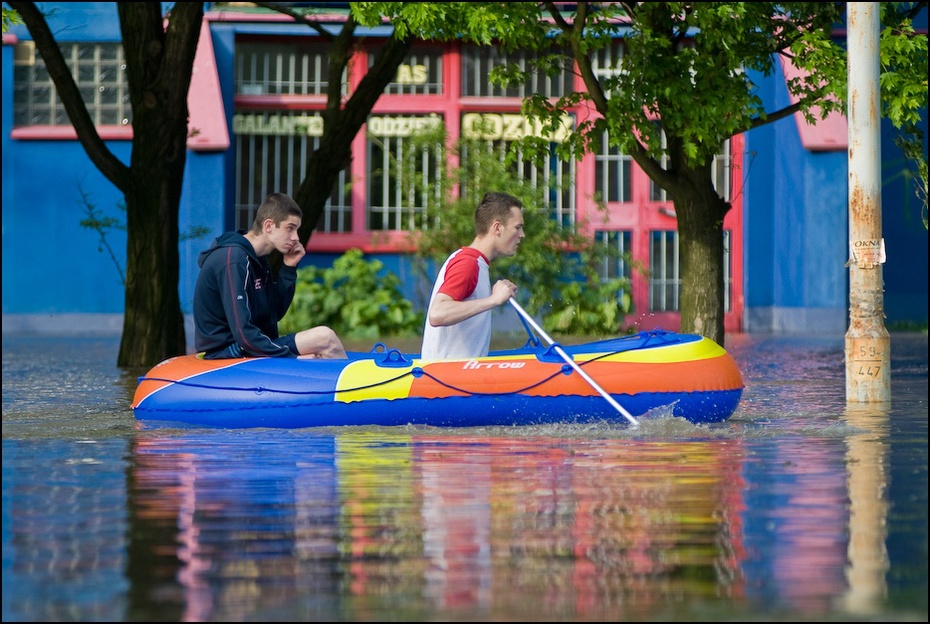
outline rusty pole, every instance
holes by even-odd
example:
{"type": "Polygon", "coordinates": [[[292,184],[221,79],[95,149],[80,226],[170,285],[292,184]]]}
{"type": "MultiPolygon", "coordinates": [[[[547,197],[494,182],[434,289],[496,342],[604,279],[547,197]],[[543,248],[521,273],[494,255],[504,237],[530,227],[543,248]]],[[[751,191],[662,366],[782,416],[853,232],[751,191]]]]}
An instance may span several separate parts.
{"type": "Polygon", "coordinates": [[[881,175],[879,62],[880,2],[849,2],[847,6],[848,32],[848,150],[849,262],[849,325],[845,338],[846,378],[846,402],[882,402],[890,400],[890,337],[884,325],[882,266],[885,260],[885,249],[881,225],[881,175]]]}

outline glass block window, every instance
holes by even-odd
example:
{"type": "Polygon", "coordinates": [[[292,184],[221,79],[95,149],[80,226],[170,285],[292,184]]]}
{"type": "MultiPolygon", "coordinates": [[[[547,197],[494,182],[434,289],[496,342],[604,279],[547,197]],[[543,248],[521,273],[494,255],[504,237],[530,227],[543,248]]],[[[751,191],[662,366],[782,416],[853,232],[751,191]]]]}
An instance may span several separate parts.
{"type": "Polygon", "coordinates": [[[617,231],[598,231],[594,232],[595,240],[606,246],[611,252],[605,256],[599,269],[600,277],[604,280],[619,278],[632,279],[632,267],[629,261],[632,251],[632,232],[628,230],[619,230],[617,231]]]}
{"type": "MultiPolygon", "coordinates": [[[[96,125],[130,125],[132,117],[125,61],[120,43],[74,43],[62,42],[59,46],[77,85],[90,116],[96,125]]],[[[14,53],[14,126],[38,125],[72,126],[45,64],[32,41],[17,43],[14,53]]]]}
{"type": "Polygon", "coordinates": [[[633,162],[632,157],[622,152],[619,148],[608,145],[608,137],[606,131],[601,137],[600,146],[595,155],[595,192],[603,202],[630,202],[632,198],[631,179],[633,162]]]}
{"type": "MultiPolygon", "coordinates": [[[[652,231],[650,235],[650,248],[649,307],[650,311],[680,311],[679,297],[681,282],[681,267],[679,251],[679,239],[677,231],[652,231]]],[[[724,311],[731,311],[732,271],[732,261],[730,250],[731,232],[724,229],[724,256],[723,260],[724,280],[724,311]]]]}
{"type": "Polygon", "coordinates": [[[402,230],[410,231],[427,226],[426,219],[430,205],[435,205],[440,199],[445,158],[444,146],[440,143],[426,147],[414,137],[420,131],[434,128],[442,124],[441,118],[435,115],[425,116],[385,116],[369,117],[367,129],[368,230],[373,231],[402,230]]]}
{"type": "MultiPolygon", "coordinates": [[[[439,48],[421,47],[409,54],[398,68],[394,81],[388,84],[384,93],[390,95],[437,95],[443,93],[443,59],[442,52],[439,48]]],[[[369,55],[369,66],[373,65],[376,54],[373,50],[369,55]]]]}
{"type": "MultiPolygon", "coordinates": [[[[318,96],[327,94],[329,85],[329,47],[316,43],[307,43],[305,38],[283,43],[279,41],[273,43],[263,42],[237,41],[236,46],[234,83],[236,95],[283,95],[318,96]]],[[[342,83],[342,94],[347,93],[347,79],[344,71],[342,83]]]]}
{"type": "Polygon", "coordinates": [[[534,71],[525,85],[503,87],[491,83],[490,76],[491,69],[497,66],[515,64],[522,70],[532,70],[533,53],[524,51],[514,51],[508,52],[493,46],[479,46],[463,45],[461,59],[462,87],[462,96],[522,98],[536,93],[551,98],[560,97],[572,91],[573,75],[573,65],[571,59],[567,57],[565,61],[565,68],[556,76],[550,77],[539,71],[534,71]]]}
{"type": "MultiPolygon", "coordinates": [[[[247,230],[251,227],[255,212],[264,198],[272,192],[284,192],[292,196],[305,177],[309,158],[318,147],[323,129],[322,118],[315,114],[276,112],[237,113],[234,117],[236,183],[235,200],[235,228],[247,230]]],[[[315,230],[322,232],[351,232],[351,207],[348,169],[342,170],[315,230]]]]}

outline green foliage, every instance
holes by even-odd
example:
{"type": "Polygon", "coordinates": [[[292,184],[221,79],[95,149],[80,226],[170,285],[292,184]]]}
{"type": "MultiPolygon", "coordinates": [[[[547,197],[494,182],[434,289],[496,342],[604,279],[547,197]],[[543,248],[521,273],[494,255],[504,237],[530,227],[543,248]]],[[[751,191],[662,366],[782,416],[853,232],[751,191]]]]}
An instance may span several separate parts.
{"type": "MultiPolygon", "coordinates": [[[[559,66],[552,53],[562,51],[576,60],[585,88],[554,101],[538,96],[527,96],[523,112],[552,125],[580,100],[589,101],[606,122],[583,121],[559,147],[561,158],[584,155],[603,130],[610,129],[610,143],[643,164],[646,157],[654,160],[679,154],[696,169],[713,157],[728,138],[783,117],[783,111],[765,110],[749,70],[771,76],[779,57],[802,70],[786,82],[799,110],[811,124],[834,111],[844,112],[847,93],[847,61],[845,51],[835,38],[835,27],[843,22],[844,3],[803,2],[605,3],[427,3],[351,2],[353,13],[362,24],[375,25],[386,19],[398,29],[426,40],[459,39],[477,44],[540,51],[540,59],[522,68],[507,66],[493,69],[491,79],[497,84],[521,84],[530,74],[559,66]],[[613,43],[619,28],[624,28],[622,65],[614,71],[594,76],[589,62],[595,53],[613,43]],[[667,142],[655,130],[655,119],[660,118],[667,142]]],[[[928,38],[913,28],[914,17],[928,9],[925,2],[884,2],[880,4],[882,29],[880,38],[882,113],[901,133],[898,142],[914,169],[909,172],[926,216],[927,166],[925,138],[917,126],[928,112],[928,38]]],[[[671,190],[649,167],[643,167],[664,189],[671,190]]],[[[529,153],[536,148],[528,137],[520,147],[529,153]]]]}
{"type": "MultiPolygon", "coordinates": [[[[117,271],[120,279],[119,283],[125,285],[125,276],[123,268],[116,256],[107,238],[107,233],[112,229],[125,231],[124,221],[113,217],[102,215],[97,206],[91,199],[91,195],[82,189],[78,189],[86,218],[79,220],[79,226],[96,231],[99,237],[98,246],[98,252],[107,252],[117,271]]],[[[125,203],[121,201],[118,206],[125,214],[125,203]]]]}
{"type": "Polygon", "coordinates": [[[881,14],[880,61],[881,65],[880,84],[883,116],[890,120],[899,133],[895,138],[895,143],[901,149],[910,167],[904,171],[913,186],[921,207],[923,225],[928,229],[927,204],[928,166],[925,137],[920,125],[922,116],[926,117],[928,104],[928,38],[926,34],[916,32],[913,26],[913,16],[923,3],[881,3],[881,14]]]}
{"type": "Polygon", "coordinates": [[[415,311],[411,302],[403,297],[399,278],[392,272],[383,272],[383,263],[377,260],[366,261],[359,249],[350,249],[337,259],[331,268],[309,266],[299,269],[295,296],[287,313],[278,325],[281,333],[291,333],[319,325],[327,325],[343,338],[358,339],[374,339],[384,336],[414,336],[421,332],[425,319],[422,313],[415,311]]]}
{"type": "MultiPolygon", "coordinates": [[[[78,222],[80,226],[97,232],[99,237],[98,251],[102,253],[106,250],[120,277],[120,284],[125,285],[125,276],[123,268],[108,240],[107,235],[111,230],[126,231],[125,218],[120,219],[115,217],[103,215],[89,193],[79,188],[79,192],[83,209],[86,216],[78,222]]],[[[203,238],[209,234],[210,230],[202,225],[192,225],[187,232],[179,234],[179,241],[203,238]]],[[[121,199],[117,204],[118,209],[125,215],[126,211],[125,201],[121,199]]]]}
{"type": "Polygon", "coordinates": [[[2,9],[2,32],[4,33],[8,32],[13,25],[22,24],[23,22],[21,18],[17,12],[4,6],[2,9]]]}
{"type": "MultiPolygon", "coordinates": [[[[452,250],[471,243],[475,235],[474,212],[483,194],[492,190],[512,194],[523,202],[525,236],[515,256],[497,258],[492,265],[492,281],[505,277],[518,285],[518,299],[529,313],[541,316],[544,329],[558,333],[580,335],[614,335],[623,331],[620,326],[624,316],[632,310],[631,282],[624,278],[602,279],[599,269],[607,262],[617,260],[615,251],[595,242],[584,231],[584,223],[564,223],[552,213],[546,197],[560,190],[546,188],[527,181],[535,177],[544,181],[545,171],[528,162],[514,160],[506,145],[474,140],[463,140],[448,149],[457,158],[458,164],[448,172],[446,180],[430,181],[430,186],[446,190],[442,196],[431,194],[432,202],[427,209],[429,226],[412,234],[418,271],[431,284],[439,267],[452,250]],[[457,196],[451,191],[456,185],[460,188],[457,196]]],[[[432,134],[413,137],[411,143],[425,150],[438,138],[432,134]]]]}

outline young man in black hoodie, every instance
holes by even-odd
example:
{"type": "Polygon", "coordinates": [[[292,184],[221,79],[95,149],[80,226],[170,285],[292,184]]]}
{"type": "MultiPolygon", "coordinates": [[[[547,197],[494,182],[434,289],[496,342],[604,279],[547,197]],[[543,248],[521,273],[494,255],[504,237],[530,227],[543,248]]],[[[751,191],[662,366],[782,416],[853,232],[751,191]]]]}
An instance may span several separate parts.
{"type": "Polygon", "coordinates": [[[303,217],[300,207],[285,193],[272,193],[259,206],[251,231],[227,232],[214,240],[210,248],[200,254],[198,262],[200,270],[194,293],[195,348],[207,359],[246,357],[266,357],[346,358],[346,352],[336,333],[330,327],[320,326],[279,337],[277,324],[287,311],[295,292],[298,264],[307,251],[297,235],[303,217]],[[282,253],[285,259],[276,279],[266,257],[275,249],[282,253]]]}

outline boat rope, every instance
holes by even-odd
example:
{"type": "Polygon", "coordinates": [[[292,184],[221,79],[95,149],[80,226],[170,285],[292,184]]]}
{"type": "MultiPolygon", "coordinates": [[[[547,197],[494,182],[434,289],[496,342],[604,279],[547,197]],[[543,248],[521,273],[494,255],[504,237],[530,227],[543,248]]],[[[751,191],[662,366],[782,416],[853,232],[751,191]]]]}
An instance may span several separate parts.
{"type": "Polygon", "coordinates": [[[519,394],[539,386],[562,374],[571,370],[568,365],[564,365],[561,369],[546,377],[523,388],[504,392],[484,392],[463,388],[447,382],[419,367],[414,368],[393,378],[365,385],[348,388],[321,390],[292,390],[278,389],[261,386],[228,386],[200,383],[183,380],[176,380],[165,378],[144,376],[139,378],[139,382],[145,381],[162,382],[196,388],[242,392],[286,394],[306,396],[313,395],[326,395],[356,392],[378,387],[399,381],[408,376],[420,377],[425,376],[442,386],[468,395],[479,396],[487,396],[519,394]]]}
{"type": "MultiPolygon", "coordinates": [[[[138,379],[140,383],[144,381],[161,382],[189,387],[240,392],[287,394],[303,396],[341,394],[362,391],[397,382],[409,376],[419,377],[425,376],[444,387],[466,395],[481,396],[503,396],[523,393],[546,383],[556,377],[573,372],[571,366],[563,364],[557,371],[523,388],[504,392],[485,392],[467,389],[445,381],[418,366],[391,378],[372,383],[351,388],[343,388],[320,390],[291,390],[279,389],[262,386],[225,386],[157,377],[142,376],[138,379]]],[[[668,334],[667,330],[657,329],[649,331],[641,331],[637,334],[629,336],[630,339],[639,338],[643,343],[635,348],[638,349],[651,345],[654,340],[668,334]]],[[[591,363],[632,349],[620,349],[600,354],[578,364],[583,367],[591,363]]],[[[391,359],[396,349],[386,355],[391,359]]]]}

